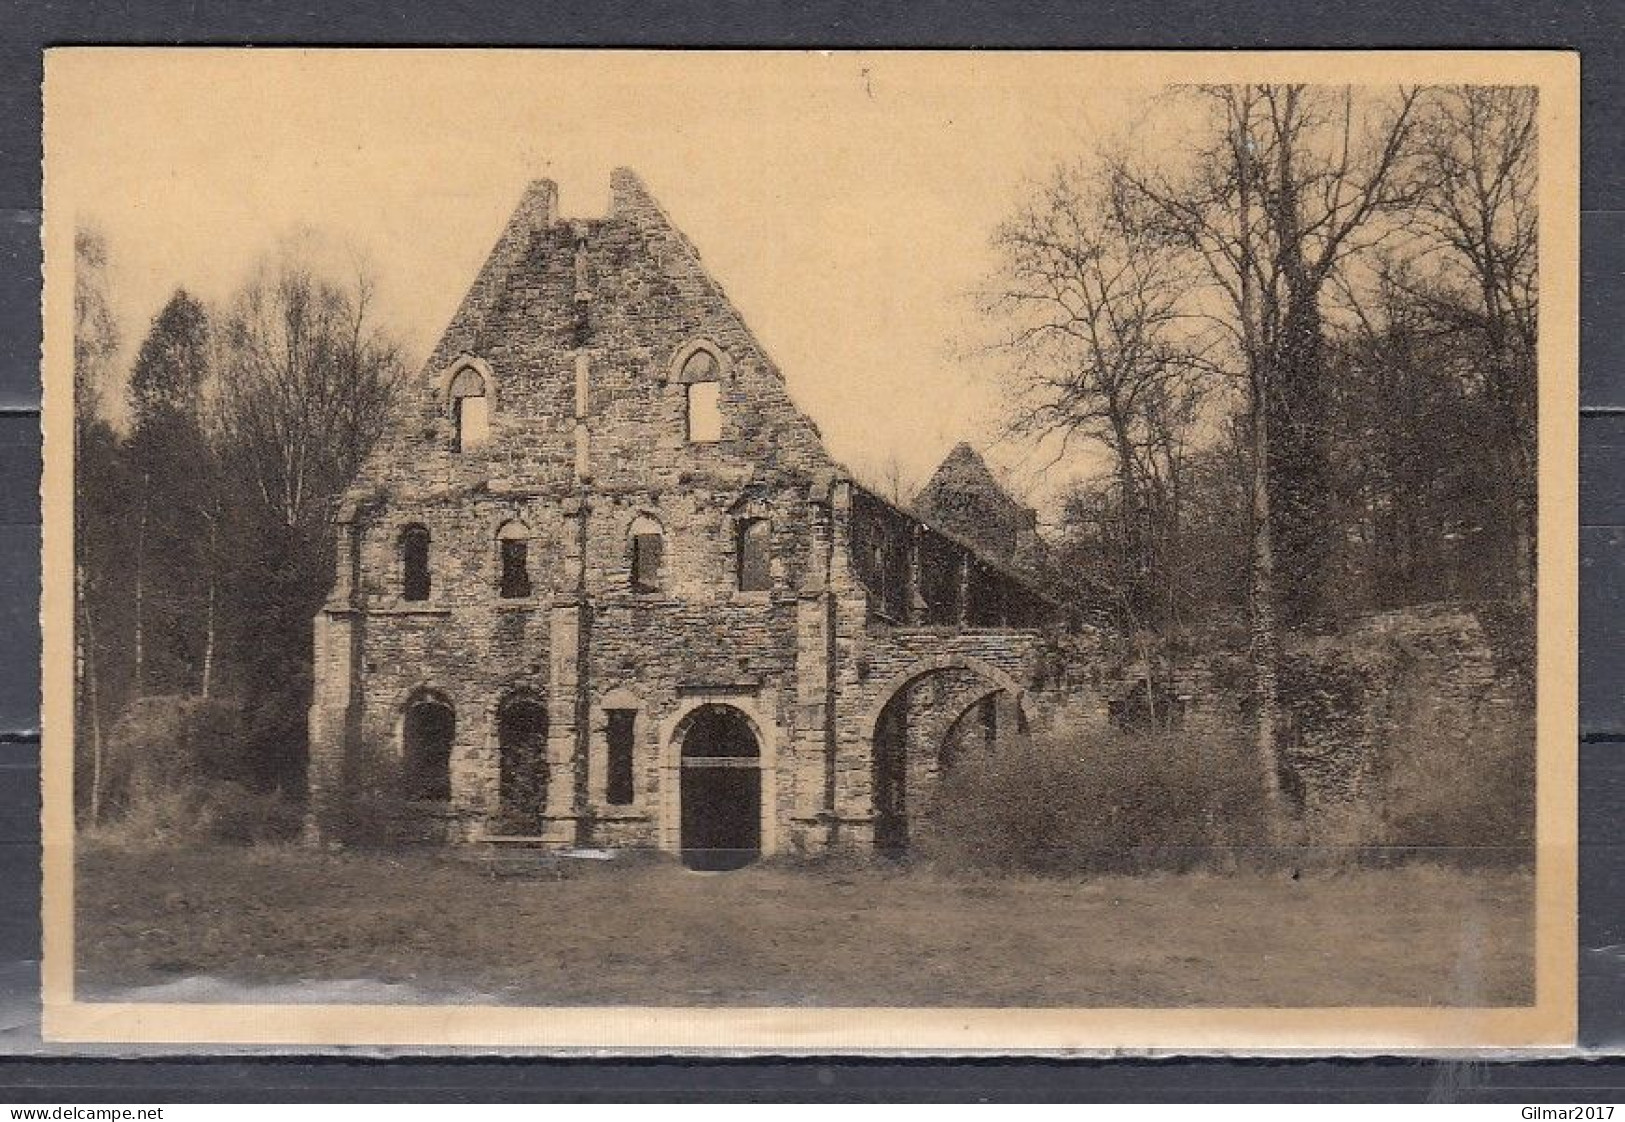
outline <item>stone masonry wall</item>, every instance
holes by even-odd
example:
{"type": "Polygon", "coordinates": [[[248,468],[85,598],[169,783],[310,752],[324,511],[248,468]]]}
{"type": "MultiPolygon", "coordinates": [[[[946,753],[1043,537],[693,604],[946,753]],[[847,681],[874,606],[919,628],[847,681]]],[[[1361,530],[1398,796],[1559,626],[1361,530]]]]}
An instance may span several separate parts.
{"type": "Polygon", "coordinates": [[[498,710],[506,697],[523,696],[546,706],[548,785],[542,834],[549,842],[677,846],[678,728],[695,707],[714,702],[737,707],[756,729],[765,781],[764,848],[820,847],[846,822],[860,839],[871,818],[869,747],[877,688],[911,661],[968,655],[1020,677],[1028,647],[1023,635],[873,632],[871,595],[851,565],[850,487],[764,353],[686,240],[630,172],[615,173],[607,218],[561,223],[550,183],[530,188],[420,377],[403,417],[368,459],[337,517],[339,556],[333,595],[315,625],[318,688],[311,715],[313,803],[332,802],[345,790],[382,790],[402,751],[402,711],[412,697],[429,693],[455,708],[450,803],[432,813],[448,838],[481,838],[496,828],[499,806],[498,710]],[[721,392],[722,440],[708,444],[688,440],[682,360],[698,346],[713,353],[721,392]],[[484,378],[491,430],[484,444],[456,451],[447,385],[464,365],[484,378]],[[608,804],[608,710],[634,711],[633,801],[608,804]],[[743,519],[769,520],[771,590],[737,590],[737,531],[743,519]],[[528,530],[530,597],[501,598],[499,530],[516,521],[528,530]],[[652,518],[664,529],[661,580],[653,592],[631,587],[632,523],[652,518]],[[427,601],[405,600],[400,541],[406,526],[428,529],[432,583],[427,601]]]}

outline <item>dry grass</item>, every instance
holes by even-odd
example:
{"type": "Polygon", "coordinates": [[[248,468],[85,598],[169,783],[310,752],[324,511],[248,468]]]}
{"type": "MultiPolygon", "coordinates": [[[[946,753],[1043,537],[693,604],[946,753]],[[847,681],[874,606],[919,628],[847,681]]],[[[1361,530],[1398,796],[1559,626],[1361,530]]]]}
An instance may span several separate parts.
{"type": "Polygon", "coordinates": [[[200,974],[260,986],[368,980],[435,995],[540,1004],[757,1005],[1164,1006],[1513,1005],[1532,1000],[1532,875],[1514,871],[1455,872],[1428,867],[1354,871],[1301,878],[1254,873],[1105,877],[1087,880],[951,879],[914,869],[756,867],[726,875],[698,875],[663,862],[569,863],[557,873],[498,877],[470,863],[430,854],[323,853],[288,847],[118,849],[88,841],[79,847],[78,942],[79,991],[89,999],[200,974]]]}

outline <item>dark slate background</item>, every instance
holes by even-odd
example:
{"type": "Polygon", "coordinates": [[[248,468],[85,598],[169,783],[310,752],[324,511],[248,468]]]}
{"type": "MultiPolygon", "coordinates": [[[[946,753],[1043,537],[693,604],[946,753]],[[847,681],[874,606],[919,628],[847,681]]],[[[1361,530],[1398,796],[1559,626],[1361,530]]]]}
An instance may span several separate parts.
{"type": "Polygon", "coordinates": [[[1447,0],[1299,5],[1294,0],[1029,2],[926,0],[905,7],[849,1],[747,6],[722,0],[574,0],[546,5],[409,0],[330,10],[326,4],[11,0],[0,30],[0,638],[0,1054],[0,1101],[589,1100],[797,1100],[1402,1101],[1573,1101],[1617,1098],[1625,1086],[1625,1067],[1611,1062],[1472,1063],[1424,1061],[845,1061],[747,1062],[462,1060],[116,1058],[47,1056],[38,1039],[38,431],[40,74],[44,46],[75,43],[842,47],[1560,47],[1580,50],[1583,70],[1581,685],[1581,928],[1582,1042],[1591,1049],[1625,1049],[1625,633],[1625,345],[1621,343],[1625,124],[1620,103],[1622,6],[1615,0],[1447,0]]]}

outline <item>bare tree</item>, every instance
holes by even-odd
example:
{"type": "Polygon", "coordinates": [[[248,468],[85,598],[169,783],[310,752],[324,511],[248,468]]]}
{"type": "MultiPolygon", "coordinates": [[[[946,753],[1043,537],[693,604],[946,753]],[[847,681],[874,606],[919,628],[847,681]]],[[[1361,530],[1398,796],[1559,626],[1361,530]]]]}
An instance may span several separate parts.
{"type": "Polygon", "coordinates": [[[1253,444],[1252,658],[1257,704],[1257,749],[1270,801],[1279,803],[1279,627],[1315,619],[1320,613],[1327,539],[1322,296],[1336,270],[1394,235],[1416,187],[1404,169],[1411,152],[1418,92],[1407,89],[1380,100],[1349,90],[1253,84],[1188,91],[1207,111],[1188,156],[1165,170],[1149,160],[1116,159],[1111,166],[1118,183],[1156,213],[1162,232],[1201,266],[1202,283],[1190,298],[1226,335],[1245,388],[1245,413],[1253,444]]]}
{"type": "Polygon", "coordinates": [[[306,246],[291,242],[262,263],[225,312],[221,338],[221,370],[216,411],[218,434],[269,513],[286,529],[307,528],[327,517],[327,504],[345,486],[383,432],[404,377],[404,364],[397,344],[378,330],[371,317],[376,282],[360,267],[346,282],[322,275],[306,246]]]}
{"type": "MultiPolygon", "coordinates": [[[[1058,438],[1061,456],[1075,439],[1093,443],[1110,454],[1117,491],[1116,512],[1126,570],[1120,591],[1123,608],[1135,624],[1153,612],[1154,588],[1171,591],[1159,545],[1177,495],[1179,467],[1205,395],[1211,337],[1181,304],[1186,268],[1177,247],[1153,223],[1139,199],[1116,182],[1063,166],[993,238],[1001,266],[983,300],[1002,328],[998,346],[1013,358],[1010,429],[1015,437],[1058,438]]],[[[1172,602],[1162,605],[1164,618],[1172,616],[1172,602]]]]}
{"type": "Polygon", "coordinates": [[[1455,87],[1439,91],[1421,120],[1417,228],[1423,233],[1418,250],[1429,258],[1428,286],[1409,285],[1407,289],[1441,321],[1480,339],[1485,391],[1498,429],[1491,435],[1504,460],[1500,476],[1509,490],[1507,508],[1512,514],[1513,569],[1520,596],[1529,604],[1534,590],[1536,528],[1538,248],[1537,173],[1537,94],[1531,87],[1455,87]]]}
{"type": "Polygon", "coordinates": [[[397,342],[374,321],[375,283],[366,268],[335,264],[320,242],[308,237],[289,241],[261,262],[229,305],[216,316],[219,383],[213,398],[211,435],[218,460],[231,468],[221,487],[226,497],[210,540],[219,543],[222,580],[208,605],[209,617],[220,621],[221,645],[205,650],[210,676],[234,691],[254,720],[248,743],[262,783],[297,792],[302,787],[304,732],[312,675],[307,624],[331,586],[334,541],[328,521],[335,502],[382,435],[401,396],[406,370],[397,342]]]}
{"type": "Polygon", "coordinates": [[[876,469],[876,483],[879,494],[898,507],[906,509],[910,507],[918,488],[917,481],[896,451],[891,451],[876,469]]]}
{"type": "MultiPolygon", "coordinates": [[[[74,455],[77,473],[82,477],[89,469],[92,426],[105,427],[100,418],[102,398],[120,338],[109,300],[108,249],[104,235],[89,227],[76,229],[74,289],[74,455]]],[[[91,757],[88,808],[92,823],[100,819],[105,761],[97,635],[91,603],[92,578],[88,561],[90,525],[86,503],[74,502],[75,563],[74,568],[76,616],[75,647],[82,699],[77,712],[82,734],[88,729],[91,757]]]]}

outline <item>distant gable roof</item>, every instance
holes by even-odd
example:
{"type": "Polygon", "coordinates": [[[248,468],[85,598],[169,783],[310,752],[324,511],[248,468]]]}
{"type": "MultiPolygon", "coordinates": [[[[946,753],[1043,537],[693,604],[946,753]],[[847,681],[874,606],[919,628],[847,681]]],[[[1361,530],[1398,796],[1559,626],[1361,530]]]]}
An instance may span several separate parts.
{"type": "Polygon", "coordinates": [[[981,455],[967,443],[959,443],[951,451],[916,498],[914,506],[924,518],[973,541],[1007,559],[1033,560],[1026,556],[1036,544],[1036,513],[1012,497],[997,480],[981,455]]]}
{"type": "Polygon", "coordinates": [[[1012,513],[1024,513],[1027,509],[1010,495],[998,481],[980,453],[967,443],[961,442],[955,446],[937,469],[920,493],[917,505],[930,506],[933,500],[949,495],[974,494],[1012,513]]]}

